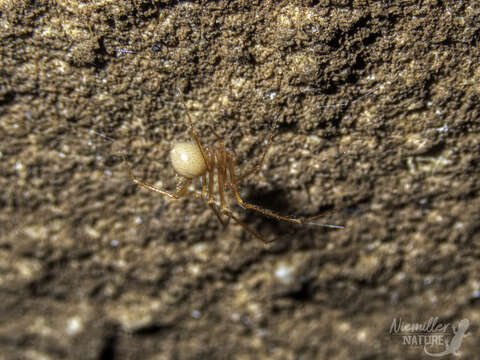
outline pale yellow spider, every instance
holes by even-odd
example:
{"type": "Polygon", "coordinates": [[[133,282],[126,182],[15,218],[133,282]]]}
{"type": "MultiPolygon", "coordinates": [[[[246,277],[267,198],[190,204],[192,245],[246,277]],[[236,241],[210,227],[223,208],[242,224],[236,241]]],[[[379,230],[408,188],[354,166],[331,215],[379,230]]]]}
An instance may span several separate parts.
{"type": "MultiPolygon", "coordinates": [[[[222,225],[227,226],[229,219],[232,219],[257,238],[266,243],[270,242],[243,222],[228,208],[225,190],[233,190],[236,201],[243,208],[253,210],[276,219],[296,224],[303,224],[318,219],[326,213],[306,218],[296,218],[279,215],[273,212],[245,202],[240,196],[237,186],[241,181],[260,170],[272,140],[276,124],[275,120],[265,149],[258,165],[241,175],[237,175],[235,171],[235,156],[227,150],[222,139],[212,128],[211,130],[217,139],[217,143],[210,146],[203,146],[193,125],[192,119],[188,111],[182,94],[179,90],[187,116],[194,142],[181,142],[175,143],[170,153],[171,163],[175,171],[181,178],[178,183],[176,194],[143,182],[135,177],[124,154],[122,156],[132,181],[137,184],[151,191],[176,199],[185,196],[192,196],[206,201],[222,225]],[[188,190],[193,178],[201,177],[202,191],[192,191],[188,190]],[[227,216],[227,222],[222,219],[221,214],[227,216]],[[219,201],[215,198],[215,194],[219,196],[219,201]]],[[[320,224],[314,224],[334,228],[343,228],[343,226],[320,224]]]]}

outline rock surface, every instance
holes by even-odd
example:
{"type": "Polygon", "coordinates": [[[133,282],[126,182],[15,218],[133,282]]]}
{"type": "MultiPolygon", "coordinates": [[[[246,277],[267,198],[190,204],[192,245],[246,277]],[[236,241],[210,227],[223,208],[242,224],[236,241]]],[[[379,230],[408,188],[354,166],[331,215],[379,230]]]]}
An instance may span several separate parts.
{"type": "MultiPolygon", "coordinates": [[[[425,355],[423,346],[404,345],[405,337],[389,333],[393,322],[424,323],[433,318],[450,325],[443,338],[450,340],[453,326],[466,317],[471,324],[459,351],[467,358],[478,357],[480,313],[480,179],[480,72],[479,61],[480,7],[477,1],[391,1],[389,5],[363,1],[237,1],[199,2],[157,1],[4,1],[0,2],[0,209],[0,359],[395,359],[417,359],[425,355]],[[242,184],[242,194],[248,201],[287,215],[309,216],[330,208],[335,210],[320,222],[346,226],[343,230],[285,224],[240,209],[229,193],[231,207],[245,223],[275,242],[266,246],[232,222],[223,229],[205,202],[190,198],[174,201],[133,185],[119,154],[125,151],[135,174],[149,184],[175,189],[175,178],[167,157],[172,143],[190,139],[185,112],[177,88],[182,92],[204,144],[216,142],[211,126],[238,155],[237,168],[240,173],[254,166],[261,156],[273,121],[278,119],[274,140],[262,170],[242,184]]],[[[444,351],[444,345],[428,347],[429,352],[444,351]]]]}

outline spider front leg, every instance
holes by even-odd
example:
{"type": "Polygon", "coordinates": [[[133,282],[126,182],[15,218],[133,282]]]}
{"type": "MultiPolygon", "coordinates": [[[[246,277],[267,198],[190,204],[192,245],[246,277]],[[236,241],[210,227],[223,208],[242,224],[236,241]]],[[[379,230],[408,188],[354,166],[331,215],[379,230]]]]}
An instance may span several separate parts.
{"type": "Polygon", "coordinates": [[[187,189],[191,182],[191,180],[187,179],[180,189],[175,193],[171,193],[165,190],[159,188],[152,185],[147,184],[136,178],[133,173],[124,154],[122,154],[123,161],[124,161],[131,179],[134,183],[143,187],[150,191],[162,194],[167,196],[173,199],[177,199],[183,195],[187,189]]]}
{"type": "MultiPolygon", "coordinates": [[[[271,145],[274,134],[274,132],[276,125],[278,121],[278,117],[276,117],[273,123],[271,130],[271,132],[268,139],[267,144],[258,164],[254,167],[243,174],[238,176],[235,181],[235,183],[238,183],[242,181],[253,174],[254,174],[261,170],[263,164],[268,151],[271,145]]],[[[228,187],[231,188],[231,184],[228,184],[228,187]]]]}
{"type": "Polygon", "coordinates": [[[211,171],[213,163],[211,165],[207,159],[207,156],[205,150],[193,125],[193,121],[191,116],[187,108],[183,93],[179,88],[177,88],[177,92],[179,93],[184,108],[187,115],[188,120],[192,134],[197,145],[200,150],[201,154],[206,166],[207,170],[207,171],[211,171]]]}

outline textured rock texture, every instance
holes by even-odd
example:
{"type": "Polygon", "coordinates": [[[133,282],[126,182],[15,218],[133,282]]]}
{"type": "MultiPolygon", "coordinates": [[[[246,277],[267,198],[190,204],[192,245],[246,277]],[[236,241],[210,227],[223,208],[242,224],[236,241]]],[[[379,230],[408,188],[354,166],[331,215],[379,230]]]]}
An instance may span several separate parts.
{"type": "MultiPolygon", "coordinates": [[[[466,318],[471,323],[459,350],[465,358],[479,357],[480,295],[480,65],[480,7],[477,1],[289,1],[2,1],[0,8],[0,359],[415,359],[426,357],[423,346],[404,345],[405,337],[389,333],[393,320],[422,324],[432,318],[449,325],[442,338],[451,340],[453,325],[466,318]],[[240,209],[231,198],[232,209],[245,222],[274,242],[266,247],[233,222],[224,229],[204,202],[193,199],[173,201],[133,185],[119,154],[125,150],[136,175],[147,182],[174,190],[176,181],[167,156],[173,142],[189,139],[186,114],[177,90],[183,93],[203,143],[212,144],[216,139],[211,126],[237,154],[239,172],[254,166],[261,156],[274,118],[279,122],[262,171],[242,183],[242,194],[248,201],[286,215],[307,216],[333,209],[321,222],[346,226],[343,230],[285,224],[240,209]]],[[[426,347],[431,353],[445,350],[445,345],[426,347]]]]}

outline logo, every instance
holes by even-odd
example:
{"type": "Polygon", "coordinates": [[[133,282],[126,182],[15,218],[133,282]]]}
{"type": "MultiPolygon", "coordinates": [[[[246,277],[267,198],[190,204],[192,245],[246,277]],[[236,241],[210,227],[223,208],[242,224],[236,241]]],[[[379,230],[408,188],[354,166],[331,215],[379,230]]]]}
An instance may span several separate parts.
{"type": "Polygon", "coordinates": [[[441,357],[449,355],[460,355],[460,349],[464,337],[469,334],[466,334],[471,322],[467,319],[462,319],[456,325],[448,323],[440,323],[438,317],[430,318],[427,322],[421,323],[408,323],[401,319],[394,318],[390,327],[389,334],[401,337],[403,345],[422,347],[425,354],[434,357],[441,357]]]}

